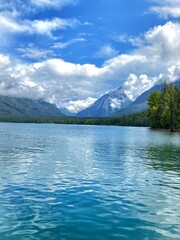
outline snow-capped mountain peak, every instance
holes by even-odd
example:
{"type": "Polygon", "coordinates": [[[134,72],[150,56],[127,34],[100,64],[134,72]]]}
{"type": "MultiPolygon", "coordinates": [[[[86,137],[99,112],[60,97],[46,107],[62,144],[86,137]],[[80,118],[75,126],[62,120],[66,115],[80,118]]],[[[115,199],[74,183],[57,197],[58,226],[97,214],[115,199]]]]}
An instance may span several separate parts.
{"type": "Polygon", "coordinates": [[[104,117],[109,116],[115,112],[120,110],[120,109],[124,108],[130,104],[131,102],[131,101],[125,93],[122,87],[122,86],[119,87],[107,93],[102,96],[94,103],[91,106],[84,110],[78,113],[77,116],[82,117],[104,117]]]}

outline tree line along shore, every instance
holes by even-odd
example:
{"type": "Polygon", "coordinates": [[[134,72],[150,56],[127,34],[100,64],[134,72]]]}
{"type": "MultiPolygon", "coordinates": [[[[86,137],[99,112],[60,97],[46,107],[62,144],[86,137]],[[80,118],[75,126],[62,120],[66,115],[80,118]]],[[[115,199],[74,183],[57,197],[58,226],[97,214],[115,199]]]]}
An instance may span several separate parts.
{"type": "Polygon", "coordinates": [[[147,111],[139,113],[137,113],[129,116],[117,117],[98,117],[94,118],[90,117],[86,118],[68,117],[41,117],[13,116],[0,116],[0,122],[4,122],[25,123],[44,123],[65,124],[72,124],[93,125],[105,125],[126,126],[149,126],[149,122],[147,114],[147,111]]]}

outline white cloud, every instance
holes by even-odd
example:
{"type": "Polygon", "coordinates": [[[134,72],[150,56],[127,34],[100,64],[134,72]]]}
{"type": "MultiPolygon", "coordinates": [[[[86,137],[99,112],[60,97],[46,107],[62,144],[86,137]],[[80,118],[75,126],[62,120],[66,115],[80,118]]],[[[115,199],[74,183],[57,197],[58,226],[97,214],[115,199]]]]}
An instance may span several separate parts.
{"type": "Polygon", "coordinates": [[[107,44],[107,45],[102,46],[95,55],[95,57],[100,58],[111,58],[117,55],[118,53],[119,52],[115,50],[111,45],[107,44]]]}
{"type": "Polygon", "coordinates": [[[18,23],[15,19],[10,17],[10,16],[4,14],[0,14],[0,26],[1,34],[4,34],[6,31],[7,33],[14,32],[20,33],[23,32],[30,31],[30,27],[28,25],[30,24],[24,24],[18,23]]]}
{"type": "Polygon", "coordinates": [[[127,34],[123,34],[118,36],[114,39],[118,42],[123,43],[129,43],[134,46],[139,47],[143,46],[144,42],[143,37],[141,36],[136,37],[138,36],[132,36],[127,34]]]}
{"type": "Polygon", "coordinates": [[[25,7],[25,5],[29,5],[23,0],[18,0],[20,1],[14,0],[7,0],[9,1],[5,0],[1,0],[0,3],[0,10],[5,11],[15,11],[13,10],[18,9],[22,8],[21,9],[25,7]]]}
{"type": "Polygon", "coordinates": [[[51,36],[53,31],[60,29],[66,29],[68,27],[75,27],[78,23],[79,22],[75,19],[68,19],[54,18],[51,20],[35,20],[31,22],[28,21],[28,22],[31,28],[32,33],[42,34],[43,35],[47,35],[51,36]]]}
{"type": "Polygon", "coordinates": [[[0,68],[4,68],[2,67],[6,66],[10,64],[10,60],[9,56],[4,55],[0,54],[0,68]]]}
{"type": "Polygon", "coordinates": [[[158,81],[162,80],[163,76],[161,74],[157,77],[149,77],[145,74],[140,75],[138,76],[134,74],[130,74],[128,78],[124,83],[123,85],[123,89],[124,89],[126,94],[131,100],[135,100],[140,94],[149,89],[158,81]]]}
{"type": "Polygon", "coordinates": [[[70,63],[64,61],[60,59],[52,59],[45,61],[36,63],[28,64],[19,64],[14,62],[10,62],[7,57],[2,55],[0,58],[0,67],[1,71],[0,76],[0,95],[5,95],[22,97],[37,98],[41,98],[56,104],[60,107],[66,107],[75,111],[81,110],[84,107],[88,106],[97,99],[86,96],[92,96],[96,91],[98,96],[100,94],[100,90],[96,84],[104,79],[104,75],[108,73],[106,69],[101,68],[97,68],[96,66],[88,64],[83,65],[70,63]],[[80,99],[86,99],[84,100],[77,101],[80,99]],[[69,100],[73,98],[73,101],[69,100]]]}
{"type": "Polygon", "coordinates": [[[34,46],[30,46],[32,45],[29,46],[24,48],[19,48],[16,50],[22,54],[22,57],[32,59],[45,59],[49,56],[53,56],[54,54],[54,52],[50,50],[40,49],[39,49],[34,46]]]}
{"type": "Polygon", "coordinates": [[[31,20],[34,15],[35,11],[44,11],[41,9],[45,7],[52,8],[58,8],[58,10],[67,5],[77,4],[79,0],[52,0],[54,1],[46,0],[33,0],[29,1],[23,0],[8,0],[10,1],[1,0],[0,5],[0,36],[1,44],[8,42],[8,40],[12,38],[12,34],[22,34],[35,35],[33,34],[44,35],[53,38],[55,31],[60,30],[64,30],[68,28],[74,28],[81,23],[75,18],[70,19],[70,18],[67,19],[53,16],[55,17],[45,19],[44,16],[47,16],[41,14],[43,17],[36,19],[31,20]]]}
{"type": "Polygon", "coordinates": [[[116,109],[120,109],[123,104],[125,101],[125,99],[122,100],[121,98],[121,100],[117,98],[113,98],[112,97],[111,102],[110,104],[111,108],[116,109]]]}
{"type": "MultiPolygon", "coordinates": [[[[159,25],[145,33],[143,37],[144,44],[140,46],[130,54],[122,54],[106,61],[101,68],[91,64],[75,64],[57,58],[26,64],[16,62],[11,60],[8,56],[0,55],[0,94],[15,96],[38,98],[43,98],[54,103],[62,107],[66,106],[74,111],[82,110],[84,107],[93,102],[91,98],[95,99],[108,90],[107,84],[117,86],[122,84],[126,92],[131,99],[135,99],[140,94],[152,86],[155,82],[160,80],[165,77],[173,80],[180,78],[180,24],[169,22],[162,26],[159,25]],[[86,99],[79,102],[78,99],[86,99]]],[[[41,54],[41,52],[31,54],[41,54]]]]}
{"type": "MultiPolygon", "coordinates": [[[[0,95],[14,96],[18,97],[22,97],[37,98],[41,97],[41,92],[43,91],[42,86],[37,84],[32,80],[31,80],[27,74],[27,71],[23,65],[16,64],[14,67],[14,63],[9,60],[5,63],[0,63],[0,70],[1,68],[0,75],[0,95]]],[[[30,72],[33,69],[29,69],[30,72]]],[[[3,57],[6,58],[6,56],[3,57]]]]}
{"type": "Polygon", "coordinates": [[[178,60],[179,59],[180,49],[180,25],[179,23],[167,22],[166,24],[162,26],[160,25],[149,31],[145,34],[145,39],[147,43],[150,47],[146,49],[149,50],[153,50],[153,54],[160,57],[163,62],[168,61],[169,61],[173,62],[178,60]]]}
{"type": "Polygon", "coordinates": [[[94,65],[90,64],[86,64],[80,65],[82,64],[76,64],[68,62],[66,62],[62,59],[50,59],[48,60],[43,62],[35,65],[38,66],[38,69],[45,70],[45,69],[49,70],[52,74],[55,74],[59,76],[60,77],[72,78],[80,80],[82,80],[86,78],[92,79],[92,81],[96,79],[94,78],[99,78],[105,74],[108,73],[108,69],[104,68],[99,68],[94,65]]]}
{"type": "Polygon", "coordinates": [[[153,28],[146,32],[142,38],[142,44],[137,48],[129,54],[120,55],[105,62],[104,66],[111,70],[111,79],[119,79],[125,82],[123,86],[125,89],[128,96],[132,99],[134,99],[144,91],[151,87],[155,82],[160,80],[164,77],[165,78],[170,78],[174,81],[176,79],[180,78],[179,72],[175,70],[180,66],[180,24],[178,23],[168,22],[164,25],[160,25],[153,28]]]}
{"type": "Polygon", "coordinates": [[[67,47],[72,44],[76,43],[77,42],[83,42],[87,40],[84,38],[75,38],[66,42],[58,42],[53,45],[52,48],[63,49],[67,47]]]}
{"type": "Polygon", "coordinates": [[[164,0],[158,1],[160,0],[154,0],[155,5],[150,8],[150,11],[155,13],[159,15],[161,17],[166,19],[170,17],[177,18],[179,18],[180,16],[180,1],[178,0],[164,0]]]}
{"type": "Polygon", "coordinates": [[[74,5],[78,3],[80,1],[76,0],[31,0],[31,2],[30,0],[31,4],[37,7],[46,8],[56,8],[61,9],[63,7],[70,5],[74,5]]]}
{"type": "Polygon", "coordinates": [[[7,0],[1,0],[0,3],[0,10],[5,11],[9,11],[11,12],[15,10],[19,12],[20,15],[28,14],[34,12],[36,12],[43,9],[57,9],[59,10],[63,8],[64,7],[71,5],[75,5],[79,3],[79,0],[7,0]]]}
{"type": "Polygon", "coordinates": [[[0,14],[0,30],[2,35],[6,34],[15,33],[19,33],[36,34],[52,36],[52,32],[61,29],[65,29],[68,27],[74,27],[78,25],[78,21],[75,19],[66,19],[56,18],[44,20],[21,20],[18,18],[13,17],[8,14],[10,13],[6,14],[0,14]]]}
{"type": "Polygon", "coordinates": [[[95,25],[91,22],[85,21],[87,22],[85,22],[81,25],[87,26],[91,26],[95,25]]]}
{"type": "Polygon", "coordinates": [[[77,113],[82,110],[90,106],[97,100],[96,98],[88,97],[87,99],[72,101],[72,100],[64,104],[64,108],[65,106],[70,112],[77,113]]]}
{"type": "Polygon", "coordinates": [[[173,82],[179,79],[180,79],[180,64],[178,65],[179,64],[176,65],[172,65],[172,66],[168,68],[168,73],[166,77],[167,81],[173,82]]]}
{"type": "Polygon", "coordinates": [[[146,74],[150,76],[156,76],[160,73],[167,72],[167,68],[175,63],[179,65],[180,45],[180,24],[178,23],[167,22],[165,25],[160,25],[155,27],[144,34],[143,38],[144,44],[137,48],[129,54],[123,54],[109,60],[104,63],[104,67],[105,66],[111,69],[113,76],[118,75],[124,79],[128,77],[130,73],[134,73],[137,75],[146,74]]]}
{"type": "Polygon", "coordinates": [[[131,55],[125,54],[123,54],[109,60],[104,63],[104,67],[105,67],[111,70],[112,75],[111,78],[117,78],[115,77],[126,79],[128,77],[129,73],[140,72],[142,72],[144,68],[143,66],[147,65],[148,61],[147,57],[145,55],[137,53],[135,53],[131,55]],[[119,77],[118,76],[119,74],[119,77]]]}

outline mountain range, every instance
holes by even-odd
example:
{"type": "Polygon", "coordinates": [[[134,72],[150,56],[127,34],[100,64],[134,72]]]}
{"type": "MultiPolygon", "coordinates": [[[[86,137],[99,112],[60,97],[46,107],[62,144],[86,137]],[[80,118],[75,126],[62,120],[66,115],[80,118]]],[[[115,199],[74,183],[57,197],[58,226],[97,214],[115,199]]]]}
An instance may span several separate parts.
{"type": "Polygon", "coordinates": [[[24,98],[20,98],[4,96],[0,96],[0,115],[9,116],[55,116],[64,116],[64,114],[53,104],[40,100],[36,100],[24,98]]]}
{"type": "MultiPolygon", "coordinates": [[[[86,109],[85,109],[77,114],[76,116],[81,117],[98,117],[115,116],[119,116],[130,115],[136,113],[141,112],[147,109],[148,107],[147,100],[150,94],[155,91],[161,91],[163,88],[163,84],[165,83],[158,83],[148,90],[142,93],[136,100],[132,102],[125,93],[122,87],[120,87],[101,96],[96,102],[86,109]]],[[[175,82],[172,84],[175,86],[180,86],[180,80],[179,80],[175,82]]]]}
{"type": "MultiPolygon", "coordinates": [[[[140,95],[134,102],[130,100],[121,86],[118,88],[107,93],[102,96],[95,102],[89,107],[83,110],[76,114],[77,117],[96,117],[119,116],[125,116],[144,111],[148,108],[147,100],[150,94],[156,90],[160,91],[164,88],[162,83],[159,83],[154,86],[140,95]]],[[[5,116],[41,116],[45,117],[48,116],[53,117],[70,116],[74,116],[74,114],[70,112],[65,108],[59,109],[53,104],[46,102],[42,100],[36,100],[25,98],[21,98],[4,96],[0,96],[0,115],[5,116]]],[[[180,86],[180,80],[173,83],[176,86],[180,86]]]]}

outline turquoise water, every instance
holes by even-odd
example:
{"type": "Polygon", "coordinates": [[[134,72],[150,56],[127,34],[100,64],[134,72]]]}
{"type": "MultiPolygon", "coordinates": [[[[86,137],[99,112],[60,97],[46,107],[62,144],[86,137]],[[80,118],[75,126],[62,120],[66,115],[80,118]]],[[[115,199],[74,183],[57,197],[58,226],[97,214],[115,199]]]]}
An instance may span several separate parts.
{"type": "Polygon", "coordinates": [[[161,132],[152,131],[147,128],[115,127],[99,126],[55,125],[16,124],[0,123],[0,240],[109,240],[113,239],[138,240],[160,239],[165,240],[180,239],[180,135],[161,132]]]}

